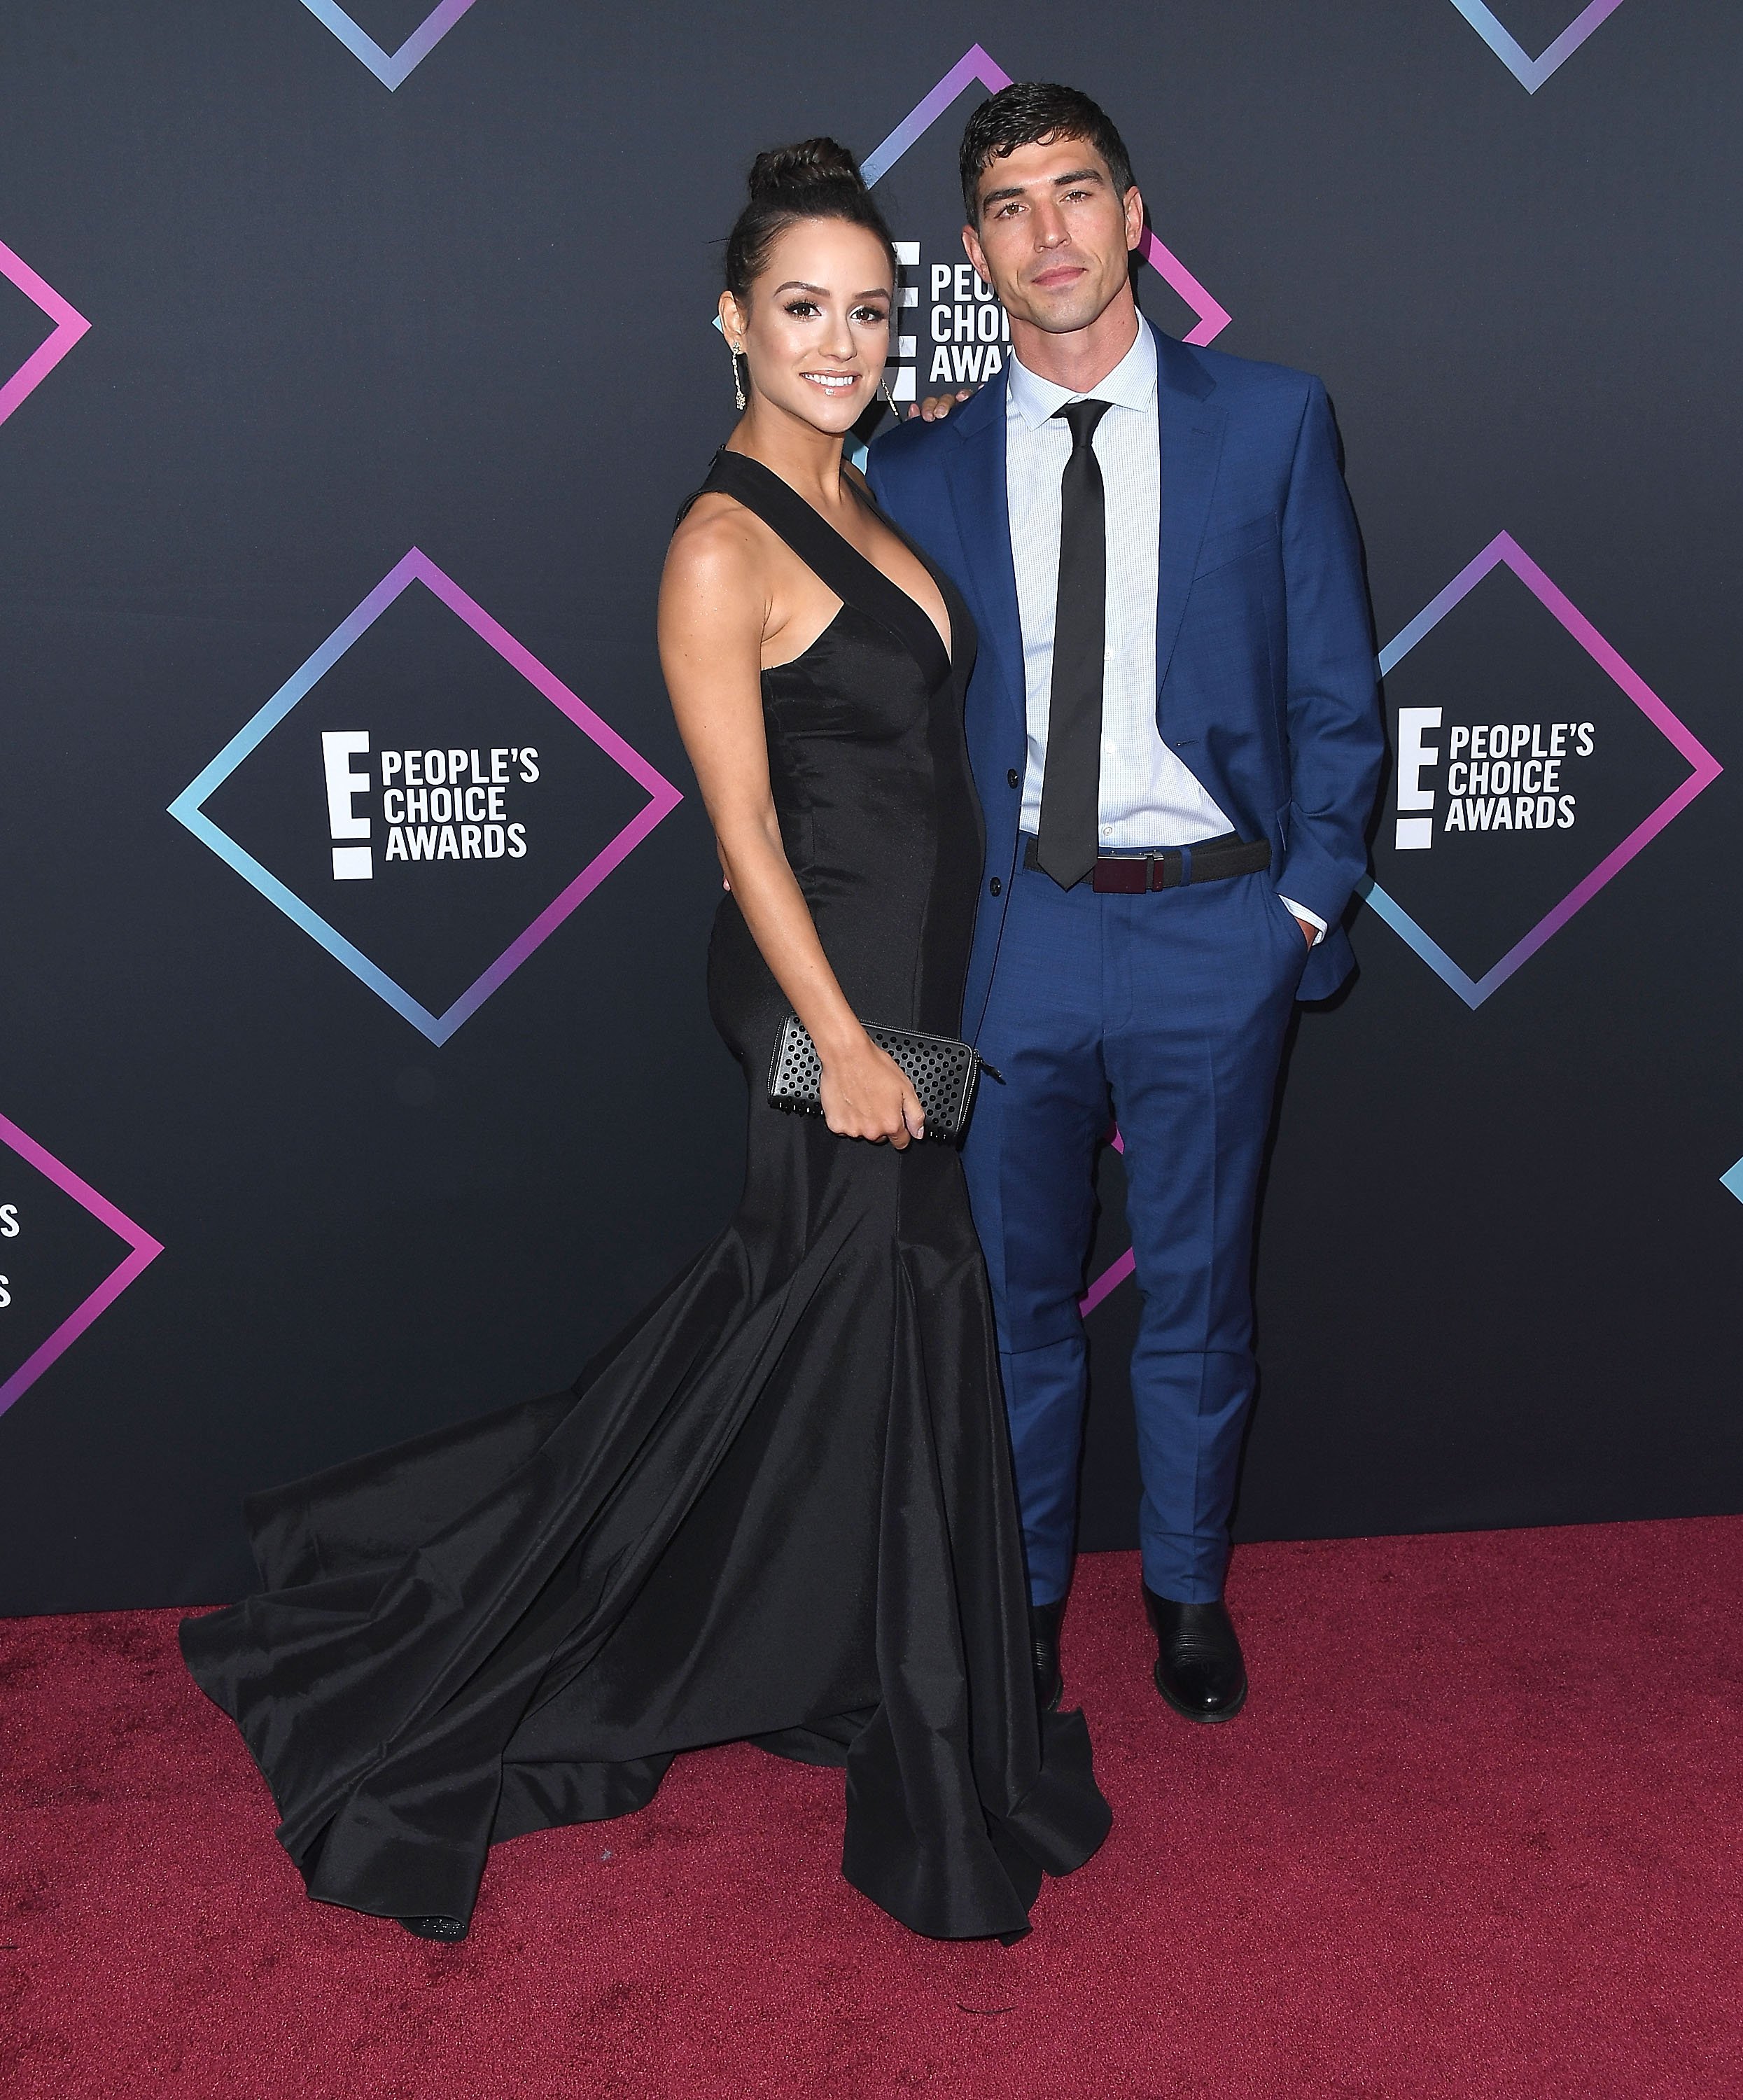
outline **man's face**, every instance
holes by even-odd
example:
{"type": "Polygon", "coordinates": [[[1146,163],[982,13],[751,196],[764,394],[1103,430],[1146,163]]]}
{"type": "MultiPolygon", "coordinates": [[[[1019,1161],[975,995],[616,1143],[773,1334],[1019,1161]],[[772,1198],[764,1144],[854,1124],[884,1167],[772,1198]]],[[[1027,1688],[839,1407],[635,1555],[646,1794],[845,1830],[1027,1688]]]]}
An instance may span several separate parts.
{"type": "Polygon", "coordinates": [[[1070,333],[1089,326],[1129,284],[1128,254],[1141,238],[1144,207],[1136,186],[1119,195],[1105,161],[1083,139],[1061,138],[1014,149],[1008,157],[995,158],[979,179],[977,223],[964,228],[964,246],[974,267],[995,290],[1011,318],[1050,333],[1070,333]]]}

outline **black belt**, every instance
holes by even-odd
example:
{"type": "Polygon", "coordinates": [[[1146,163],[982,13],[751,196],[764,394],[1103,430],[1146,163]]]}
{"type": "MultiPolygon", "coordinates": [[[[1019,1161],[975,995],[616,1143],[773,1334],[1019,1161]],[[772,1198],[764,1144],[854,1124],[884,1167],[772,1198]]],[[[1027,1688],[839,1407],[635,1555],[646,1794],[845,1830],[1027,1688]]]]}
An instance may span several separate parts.
{"type": "MultiPolygon", "coordinates": [[[[1234,832],[1189,846],[1138,854],[1098,856],[1090,877],[1091,886],[1097,893],[1142,893],[1266,871],[1271,862],[1271,847],[1266,840],[1242,842],[1234,832]]],[[[1039,871],[1036,838],[1025,834],[1024,868],[1039,871]]]]}

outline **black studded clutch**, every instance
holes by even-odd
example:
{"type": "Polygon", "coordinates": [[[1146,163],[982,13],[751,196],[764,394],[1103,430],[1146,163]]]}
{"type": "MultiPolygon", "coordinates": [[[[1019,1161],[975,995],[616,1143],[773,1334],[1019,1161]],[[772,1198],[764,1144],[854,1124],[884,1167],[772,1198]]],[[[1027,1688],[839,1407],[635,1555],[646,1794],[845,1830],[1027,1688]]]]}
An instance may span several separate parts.
{"type": "MultiPolygon", "coordinates": [[[[867,1024],[867,1035],[898,1065],[913,1087],[924,1114],[926,1139],[958,1143],[965,1129],[982,1068],[999,1080],[1003,1077],[968,1044],[955,1039],[916,1031],[886,1029],[867,1024]]],[[[796,1015],[788,1016],[777,1039],[771,1061],[768,1092],[771,1106],[793,1113],[820,1115],[821,1062],[807,1030],[796,1015]]]]}

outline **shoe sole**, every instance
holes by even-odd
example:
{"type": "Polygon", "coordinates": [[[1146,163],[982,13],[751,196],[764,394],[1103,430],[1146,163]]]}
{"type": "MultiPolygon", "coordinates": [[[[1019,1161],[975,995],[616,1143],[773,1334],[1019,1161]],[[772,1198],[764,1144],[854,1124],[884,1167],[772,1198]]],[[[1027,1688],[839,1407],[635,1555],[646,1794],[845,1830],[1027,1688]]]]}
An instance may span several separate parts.
{"type": "Polygon", "coordinates": [[[1244,1677],[1238,1695],[1232,1703],[1214,1712],[1207,1712],[1185,1705],[1168,1691],[1163,1681],[1159,1662],[1153,1667],[1153,1681],[1158,1693],[1171,1709],[1185,1718],[1202,1725],[1217,1725],[1233,1719],[1242,1710],[1247,1701],[1249,1687],[1244,1677]]]}

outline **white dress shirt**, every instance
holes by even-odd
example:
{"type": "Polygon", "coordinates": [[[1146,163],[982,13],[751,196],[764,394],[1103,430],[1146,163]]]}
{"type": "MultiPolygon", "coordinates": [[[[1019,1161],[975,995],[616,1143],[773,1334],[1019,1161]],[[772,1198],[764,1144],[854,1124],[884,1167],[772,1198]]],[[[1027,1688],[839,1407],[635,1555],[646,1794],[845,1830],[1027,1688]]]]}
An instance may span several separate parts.
{"type": "MultiPolygon", "coordinates": [[[[1023,832],[1039,834],[1045,766],[1058,581],[1061,478],[1073,446],[1070,428],[1056,412],[1071,400],[1085,398],[1109,402],[1092,441],[1104,483],[1107,561],[1098,845],[1103,854],[1186,845],[1229,833],[1233,826],[1156,728],[1156,628],[1161,501],[1156,343],[1142,324],[1130,351],[1086,397],[1038,377],[1012,355],[1006,409],[1008,512],[1024,655],[1027,748],[1020,821],[1023,832]]],[[[1318,926],[1317,917],[1291,903],[1291,910],[1318,926]]]]}

